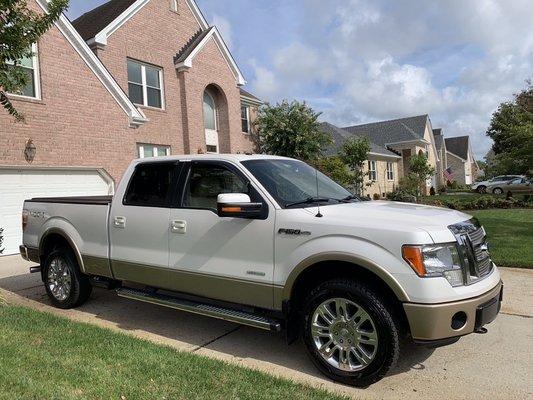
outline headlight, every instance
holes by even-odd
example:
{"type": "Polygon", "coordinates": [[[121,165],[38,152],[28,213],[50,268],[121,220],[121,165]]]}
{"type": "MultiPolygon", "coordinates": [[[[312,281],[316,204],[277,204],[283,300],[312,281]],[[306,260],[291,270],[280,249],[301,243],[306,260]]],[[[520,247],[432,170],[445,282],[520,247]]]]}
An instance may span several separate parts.
{"type": "Polygon", "coordinates": [[[403,246],[402,251],[403,257],[418,275],[422,277],[445,277],[453,287],[464,285],[462,266],[457,247],[455,243],[446,243],[446,244],[415,246],[403,246]]]}

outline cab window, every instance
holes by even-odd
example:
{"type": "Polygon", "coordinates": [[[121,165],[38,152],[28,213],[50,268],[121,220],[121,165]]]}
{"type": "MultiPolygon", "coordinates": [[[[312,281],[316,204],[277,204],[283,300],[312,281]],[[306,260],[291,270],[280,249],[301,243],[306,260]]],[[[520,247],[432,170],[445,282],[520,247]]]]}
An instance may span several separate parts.
{"type": "Polygon", "coordinates": [[[135,170],[128,186],[123,203],[124,205],[146,207],[170,207],[171,193],[172,184],[175,173],[176,167],[175,163],[144,163],[138,165],[135,170]]]}
{"type": "MultiPolygon", "coordinates": [[[[248,182],[236,173],[222,164],[196,163],[191,165],[188,178],[186,184],[182,204],[183,209],[184,208],[217,210],[217,199],[219,194],[228,193],[241,193],[250,195],[250,188],[248,182]]],[[[255,197],[252,193],[251,197],[255,197]]]]}

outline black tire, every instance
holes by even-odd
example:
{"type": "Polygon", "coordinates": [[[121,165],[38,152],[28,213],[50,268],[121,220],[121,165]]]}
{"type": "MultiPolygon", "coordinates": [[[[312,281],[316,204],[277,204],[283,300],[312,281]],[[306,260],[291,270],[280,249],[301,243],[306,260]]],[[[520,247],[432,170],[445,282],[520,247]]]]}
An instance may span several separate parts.
{"type": "Polygon", "coordinates": [[[80,269],[76,258],[70,249],[66,248],[60,248],[52,251],[46,258],[43,267],[43,279],[46,291],[53,305],[58,308],[65,309],[75,308],[81,305],[87,301],[92,291],[92,286],[90,282],[89,277],[83,274],[80,269]],[[49,276],[49,272],[52,262],[58,259],[65,263],[66,267],[70,275],[70,289],[65,299],[60,299],[55,296],[50,286],[49,276]]]}
{"type": "Polygon", "coordinates": [[[475,190],[480,194],[486,193],[486,186],[480,185],[482,186],[480,186],[475,190]]]}
{"type": "Polygon", "coordinates": [[[494,188],[492,191],[493,194],[497,194],[498,195],[503,194],[503,189],[499,188],[494,188]]]}
{"type": "Polygon", "coordinates": [[[304,340],[308,353],[316,367],[325,375],[335,381],[358,387],[367,387],[383,378],[397,361],[400,349],[400,334],[399,325],[386,302],[374,291],[360,283],[343,279],[326,281],[311,291],[304,303],[304,308],[301,322],[304,340]],[[314,312],[323,302],[335,298],[343,298],[355,303],[363,308],[372,319],[378,336],[378,343],[374,358],[366,367],[357,371],[344,371],[328,363],[318,351],[311,333],[311,325],[314,312]]]}

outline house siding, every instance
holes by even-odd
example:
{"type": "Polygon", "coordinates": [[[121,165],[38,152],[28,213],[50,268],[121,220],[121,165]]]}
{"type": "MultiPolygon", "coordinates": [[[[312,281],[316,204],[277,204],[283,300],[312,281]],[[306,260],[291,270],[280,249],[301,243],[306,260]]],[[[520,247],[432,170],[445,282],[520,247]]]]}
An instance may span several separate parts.
{"type": "MultiPolygon", "coordinates": [[[[383,197],[383,195],[394,191],[398,187],[399,181],[399,172],[401,168],[399,165],[398,160],[371,155],[369,157],[369,161],[376,161],[377,181],[371,181],[367,175],[366,175],[365,180],[364,195],[368,195],[372,197],[376,195],[383,197]],[[387,178],[387,162],[393,162],[394,179],[390,181],[387,178]]],[[[364,166],[364,171],[368,175],[368,162],[366,162],[364,166]]]]}

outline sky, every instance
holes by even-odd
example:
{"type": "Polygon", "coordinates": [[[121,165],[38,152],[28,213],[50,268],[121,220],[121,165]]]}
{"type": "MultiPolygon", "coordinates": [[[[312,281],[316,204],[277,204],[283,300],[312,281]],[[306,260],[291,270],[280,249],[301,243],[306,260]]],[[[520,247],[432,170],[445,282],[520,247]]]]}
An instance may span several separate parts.
{"type": "MultiPolygon", "coordinates": [[[[342,127],[357,124],[424,114],[429,114],[434,128],[442,128],[446,137],[470,135],[475,156],[482,158],[492,146],[485,134],[492,114],[501,102],[509,100],[526,85],[524,81],[533,77],[533,24],[531,20],[531,0],[388,0],[196,0],[209,23],[219,28],[248,82],[246,89],[268,102],[275,103],[284,99],[305,101],[317,111],[323,112],[320,119],[342,127]]],[[[68,16],[73,19],[107,0],[72,0],[68,16]]]]}

